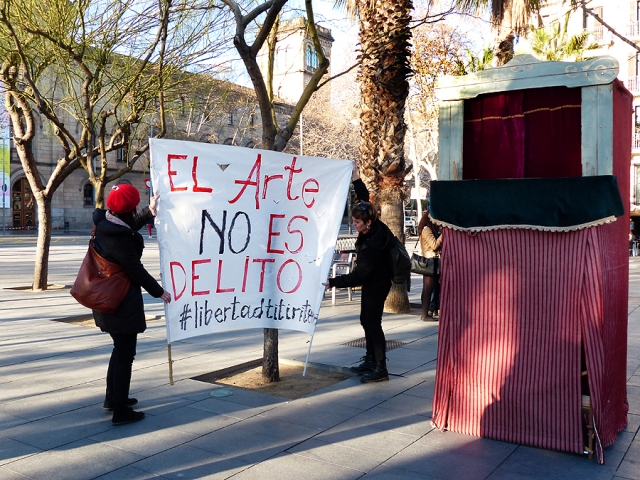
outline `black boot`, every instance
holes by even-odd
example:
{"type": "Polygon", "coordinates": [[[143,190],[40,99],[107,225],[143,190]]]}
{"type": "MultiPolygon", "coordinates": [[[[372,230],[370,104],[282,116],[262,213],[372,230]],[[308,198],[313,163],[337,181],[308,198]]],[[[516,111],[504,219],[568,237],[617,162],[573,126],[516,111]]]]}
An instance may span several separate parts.
{"type": "MultiPolygon", "coordinates": [[[[103,404],[103,409],[106,411],[113,411],[114,409],[114,404],[113,400],[109,397],[107,396],[103,404]]],[[[132,407],[138,403],[138,400],[135,398],[128,398],[126,404],[126,406],[132,407]]]]}
{"type": "Polygon", "coordinates": [[[373,371],[362,376],[361,381],[363,383],[371,383],[384,381],[388,381],[389,377],[387,369],[381,369],[376,368],[373,371]]]}
{"type": "Polygon", "coordinates": [[[362,375],[368,373],[373,372],[375,368],[375,361],[373,356],[368,355],[361,358],[363,362],[359,365],[350,368],[351,371],[358,374],[358,375],[362,375]]]}
{"type": "Polygon", "coordinates": [[[361,381],[363,383],[371,383],[384,381],[388,381],[389,377],[388,372],[386,366],[386,357],[383,353],[382,359],[375,361],[375,369],[369,373],[362,376],[361,381]]]}
{"type": "Polygon", "coordinates": [[[115,405],[114,412],[112,420],[112,425],[122,425],[135,422],[142,420],[145,416],[144,412],[140,412],[134,411],[131,407],[123,406],[115,405]]]}

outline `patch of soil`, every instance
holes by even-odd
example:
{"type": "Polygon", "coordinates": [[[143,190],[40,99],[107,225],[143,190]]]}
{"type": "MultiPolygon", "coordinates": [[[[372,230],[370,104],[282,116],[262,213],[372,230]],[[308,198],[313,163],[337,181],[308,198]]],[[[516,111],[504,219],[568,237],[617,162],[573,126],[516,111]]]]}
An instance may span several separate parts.
{"type": "Polygon", "coordinates": [[[307,367],[306,374],[302,377],[303,367],[279,363],[280,381],[266,384],[262,380],[262,367],[260,366],[225,377],[216,379],[214,383],[227,385],[257,391],[261,393],[292,399],[296,399],[322,389],[349,378],[351,375],[337,372],[333,372],[307,367]]]}

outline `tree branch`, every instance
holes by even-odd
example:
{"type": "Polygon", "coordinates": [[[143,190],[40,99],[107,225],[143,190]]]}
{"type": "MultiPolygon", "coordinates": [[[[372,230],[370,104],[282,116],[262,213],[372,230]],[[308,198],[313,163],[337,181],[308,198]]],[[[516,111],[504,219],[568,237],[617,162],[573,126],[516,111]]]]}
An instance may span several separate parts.
{"type": "Polygon", "coordinates": [[[591,9],[586,7],[583,2],[582,7],[585,12],[590,15],[606,28],[613,34],[632,47],[636,50],[640,52],[640,46],[636,44],[627,38],[620,34],[612,27],[608,24],[598,15],[591,9]]]}
{"type": "Polygon", "coordinates": [[[273,0],[273,2],[269,9],[262,25],[254,42],[251,47],[251,52],[253,56],[256,56],[262,47],[272,29],[275,22],[283,6],[289,0],[273,0]]]}
{"type": "Polygon", "coordinates": [[[242,20],[243,27],[245,27],[253,20],[273,6],[275,0],[271,0],[260,5],[243,17],[242,20]]]}

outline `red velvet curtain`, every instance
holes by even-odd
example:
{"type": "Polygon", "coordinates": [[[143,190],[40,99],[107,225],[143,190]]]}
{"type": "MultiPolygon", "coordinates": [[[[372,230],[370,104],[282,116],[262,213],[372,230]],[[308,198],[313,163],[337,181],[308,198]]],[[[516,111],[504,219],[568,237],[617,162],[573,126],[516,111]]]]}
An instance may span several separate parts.
{"type": "Polygon", "coordinates": [[[463,144],[463,179],[531,178],[582,177],[581,152],[581,88],[550,87],[481,95],[477,98],[465,101],[463,144]]]}

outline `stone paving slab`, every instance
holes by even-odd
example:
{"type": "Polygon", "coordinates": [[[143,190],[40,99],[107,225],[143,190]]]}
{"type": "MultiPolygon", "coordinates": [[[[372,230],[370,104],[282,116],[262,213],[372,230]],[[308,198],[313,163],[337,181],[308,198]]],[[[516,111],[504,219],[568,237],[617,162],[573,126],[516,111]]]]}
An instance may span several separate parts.
{"type": "MultiPolygon", "coordinates": [[[[16,473],[30,479],[65,480],[84,480],[102,475],[139,460],[141,456],[103,443],[84,438],[75,442],[25,458],[16,461],[2,467],[7,471],[16,473]]],[[[1,474],[5,470],[0,470],[1,474]]]]}
{"type": "Polygon", "coordinates": [[[96,478],[100,480],[155,480],[168,478],[130,466],[125,466],[102,476],[96,478]]]}
{"type": "Polygon", "coordinates": [[[215,456],[228,459],[234,459],[242,462],[248,465],[262,462],[286,450],[299,442],[291,440],[286,440],[260,433],[255,433],[239,427],[237,428],[228,428],[200,437],[189,444],[190,445],[211,452],[215,456]]]}
{"type": "Polygon", "coordinates": [[[376,451],[369,451],[341,444],[329,443],[316,438],[312,438],[289,449],[288,452],[294,454],[316,460],[324,463],[328,463],[355,470],[365,473],[380,465],[385,459],[376,451]]]}
{"type": "Polygon", "coordinates": [[[13,462],[27,456],[33,455],[42,451],[42,450],[32,446],[10,438],[0,438],[0,466],[9,463],[13,462]]]}
{"type": "Polygon", "coordinates": [[[300,480],[301,476],[306,480],[347,480],[356,479],[362,476],[362,472],[347,467],[343,467],[331,463],[321,462],[311,458],[287,453],[284,453],[275,457],[262,462],[249,469],[245,470],[234,477],[234,479],[241,480],[262,480],[266,478],[277,478],[280,480],[300,480]]]}
{"type": "Polygon", "coordinates": [[[9,438],[42,450],[50,450],[73,442],[80,438],[86,438],[115,428],[108,422],[110,418],[93,406],[89,406],[36,420],[6,429],[1,432],[2,437],[9,438]]]}
{"type": "Polygon", "coordinates": [[[182,445],[161,454],[153,456],[132,464],[135,468],[165,478],[223,480],[248,468],[247,462],[232,458],[222,458],[209,452],[190,445],[182,445]]]}

